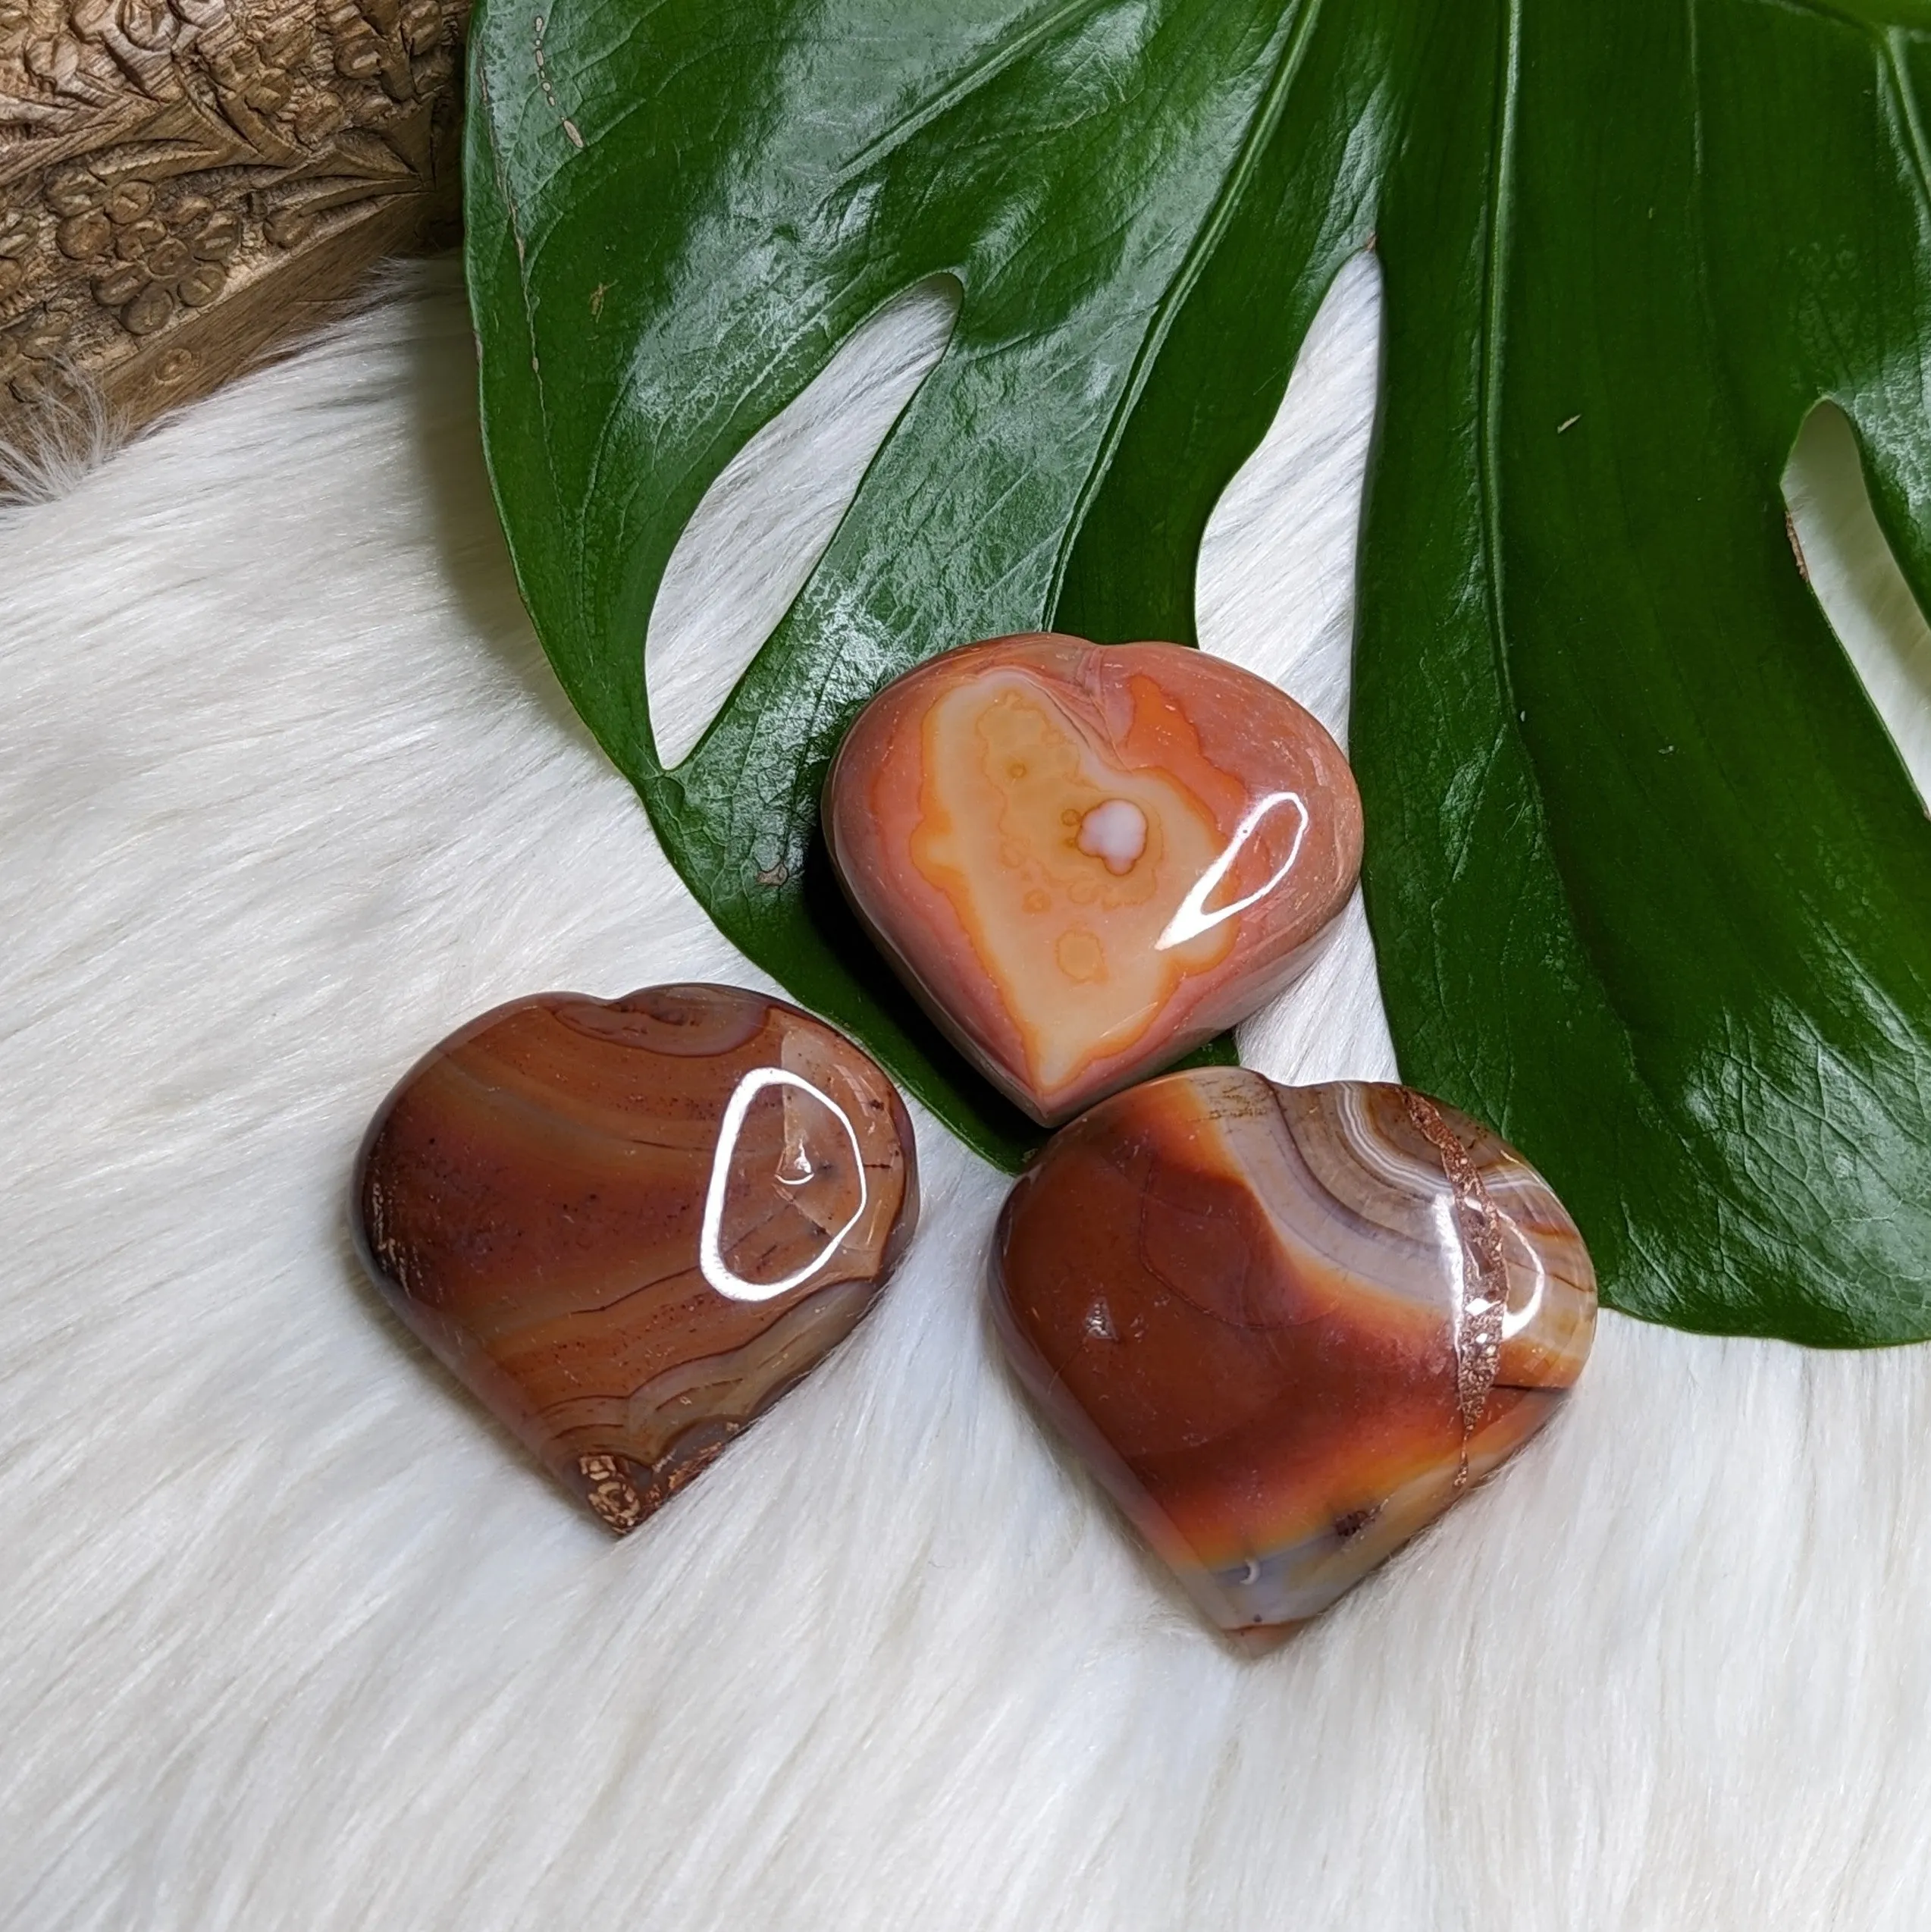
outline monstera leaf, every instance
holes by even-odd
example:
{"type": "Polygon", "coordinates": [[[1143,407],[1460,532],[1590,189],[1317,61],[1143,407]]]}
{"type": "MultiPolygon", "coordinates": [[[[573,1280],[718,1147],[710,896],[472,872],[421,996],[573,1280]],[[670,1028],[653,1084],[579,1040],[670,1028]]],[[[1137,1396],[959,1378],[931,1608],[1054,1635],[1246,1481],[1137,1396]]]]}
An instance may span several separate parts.
{"type": "Polygon", "coordinates": [[[1833,397],[1855,426],[1879,520],[1909,576],[1931,584],[1931,146],[1919,89],[1931,80],[1931,14],[1920,5],[1732,0],[485,0],[475,32],[469,242],[490,464],[524,591],[558,675],[720,927],[807,1003],[860,1037],[972,1144],[1011,1165],[1031,1143],[911,1013],[842,915],[814,838],[817,787],[843,726],[882,680],[955,641],[1046,625],[1107,639],[1190,636],[1196,547],[1215,499],[1269,424],[1314,309],[1351,252],[1378,251],[1387,315],[1381,416],[1362,544],[1353,746],[1368,810],[1367,892],[1386,1001],[1406,1077],[1494,1122],[1546,1170],[1578,1213],[1616,1306],[1688,1326],[1849,1344],[1931,1332],[1931,826],[1792,554],[1779,478],[1807,408],[1833,397]],[[641,658],[652,598],[680,529],[722,466],[883,303],[935,274],[956,278],[961,301],[950,347],[893,428],[817,571],[692,755],[670,770],[654,754],[641,658]]]}

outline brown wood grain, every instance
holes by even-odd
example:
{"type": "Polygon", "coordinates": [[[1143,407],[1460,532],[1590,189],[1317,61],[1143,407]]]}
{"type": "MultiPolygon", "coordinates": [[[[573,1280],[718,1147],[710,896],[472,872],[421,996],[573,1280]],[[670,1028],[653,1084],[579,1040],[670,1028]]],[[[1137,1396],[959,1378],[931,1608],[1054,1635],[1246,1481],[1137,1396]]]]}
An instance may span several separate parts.
{"type": "Polygon", "coordinates": [[[90,391],[128,428],[215,387],[340,305],[376,259],[395,250],[446,246],[459,235],[460,96],[466,0],[0,0],[0,441],[31,445],[90,391]]]}

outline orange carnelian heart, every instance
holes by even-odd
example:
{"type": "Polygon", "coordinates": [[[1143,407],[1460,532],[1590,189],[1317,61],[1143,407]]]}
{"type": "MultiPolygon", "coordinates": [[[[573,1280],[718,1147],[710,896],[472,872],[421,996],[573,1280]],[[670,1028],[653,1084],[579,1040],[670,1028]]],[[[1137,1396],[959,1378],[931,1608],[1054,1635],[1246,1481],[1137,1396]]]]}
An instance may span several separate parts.
{"type": "Polygon", "coordinates": [[[1284,1088],[1245,1069],[1213,1068],[1171,1075],[1106,1099],[1055,1137],[1010,1193],[995,1237],[991,1288],[995,1323],[1023,1383],[1214,1623],[1257,1644],[1318,1613],[1515,1451],[1550,1419],[1581,1372],[1593,1338],[1597,1300],[1594,1271],[1577,1228],[1544,1181],[1486,1127],[1409,1088],[1357,1081],[1284,1088]]]}
{"type": "Polygon", "coordinates": [[[522,999],[475,1019],[430,1052],[388,1096],[369,1129],[358,1164],[353,1200],[356,1244],[376,1284],[405,1322],[609,1529],[628,1532],[684,1485],[848,1333],[876,1298],[916,1226],[918,1198],[914,1133],[896,1092],[875,1063],[826,1025],[786,1003],[730,986],[679,985],[642,990],[614,1002],[563,993],[522,999]]]}
{"type": "Polygon", "coordinates": [[[829,846],[843,886],[863,921],[937,1021],[995,1085],[1048,1125],[1166,1063],[1254,1011],[1290,980],[1353,888],[1362,847],[1360,803],[1344,757],[1319,723],[1271,684],[1226,663],[1169,643],[1102,646],[1042,633],[993,640],[933,659],[889,685],[862,712],[842,745],[827,783],[824,814],[829,846]]]}

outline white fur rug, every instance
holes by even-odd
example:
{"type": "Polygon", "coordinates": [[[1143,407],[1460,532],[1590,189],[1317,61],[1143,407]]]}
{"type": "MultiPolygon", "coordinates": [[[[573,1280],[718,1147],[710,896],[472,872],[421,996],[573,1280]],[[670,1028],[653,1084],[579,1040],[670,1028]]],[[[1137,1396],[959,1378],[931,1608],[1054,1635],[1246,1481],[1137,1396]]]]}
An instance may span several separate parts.
{"type": "MultiPolygon", "coordinates": [[[[367,1115],[415,1054],[475,1011],[522,993],[707,977],[755,981],[676,883],[632,796],[572,717],[535,647],[513,586],[478,453],[469,325],[453,265],[440,263],[322,344],[202,406],[0,524],[0,1922],[22,1931],[638,1927],[652,1932],[1067,1932],[1923,1927],[1931,1912],[1931,1351],[1832,1356],[1691,1338],[1610,1317],[1570,1413],[1520,1463],[1284,1651],[1249,1663],[1212,1637],[1034,1425],[988,1349],[976,1269],[1001,1183],[920,1118],[927,1215],[906,1269],[860,1335],[644,1531],[617,1545],[556,1494],[390,1319],[359,1279],[344,1235],[346,1169],[367,1115]]],[[[1277,433],[1223,508],[1205,573],[1208,637],[1343,722],[1350,537],[1372,372],[1375,287],[1364,267],[1325,311],[1277,433]]],[[[660,607],[653,672],[688,727],[718,689],[692,651],[753,644],[811,556],[879,423],[944,328],[921,297],[873,331],[714,495],[660,607]]],[[[1829,425],[1807,438],[1802,519],[1813,566],[1923,773],[1931,767],[1931,642],[1884,576],[1829,425]]],[[[1359,924],[1313,983],[1249,1031],[1249,1054],[1276,1075],[1386,1074],[1391,1065],[1359,924]]]]}

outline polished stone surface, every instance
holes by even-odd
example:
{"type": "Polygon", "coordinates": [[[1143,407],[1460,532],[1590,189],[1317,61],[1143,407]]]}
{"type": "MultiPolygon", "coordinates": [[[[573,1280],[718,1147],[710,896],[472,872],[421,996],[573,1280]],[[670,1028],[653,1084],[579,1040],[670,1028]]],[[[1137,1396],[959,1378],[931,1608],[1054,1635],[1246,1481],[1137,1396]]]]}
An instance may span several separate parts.
{"type": "Polygon", "coordinates": [[[886,688],[863,711],[842,742],[826,783],[823,819],[835,868],[860,917],[936,1020],[1002,1091],[1048,1125],[1176,1059],[1263,1005],[1305,965],[1309,946],[1344,905],[1359,867],[1360,802],[1344,757],[1320,723],[1273,685],[1226,662],[1168,643],[1098,647],[1066,635],[1031,635],[983,642],[930,660],[886,688]]]}
{"type": "Polygon", "coordinates": [[[995,1322],[1021,1381],[1212,1620],[1230,1633],[1265,1640],[1318,1613],[1516,1451],[1550,1418],[1581,1371],[1594,1333],[1595,1275],[1577,1229],[1546,1182],[1490,1131],[1456,1110],[1395,1085],[1349,1082],[1290,1089],[1240,1068],[1171,1074],[1105,1100],[1056,1135],[1010,1193],[995,1234],[990,1286],[995,1322]]]}
{"type": "Polygon", "coordinates": [[[449,1368],[612,1530],[628,1532],[682,1486],[849,1332],[875,1298],[914,1232],[919,1203],[913,1130],[895,1090],[868,1057],[823,1024],[780,1001],[727,986],[679,985],[641,990],[612,1002],[563,993],[525,999],[481,1016],[431,1050],[385,1101],[363,1143],[353,1193],[357,1243],[372,1276],[397,1312],[449,1368]]]}

